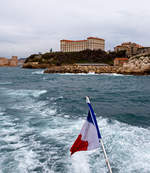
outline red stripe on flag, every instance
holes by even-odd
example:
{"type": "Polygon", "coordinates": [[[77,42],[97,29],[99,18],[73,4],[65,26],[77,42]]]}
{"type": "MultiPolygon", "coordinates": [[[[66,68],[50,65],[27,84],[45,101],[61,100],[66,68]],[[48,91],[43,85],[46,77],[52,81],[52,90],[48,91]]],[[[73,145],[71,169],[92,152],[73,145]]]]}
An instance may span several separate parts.
{"type": "Polygon", "coordinates": [[[81,140],[82,136],[81,134],[80,134],[72,146],[70,150],[71,154],[71,155],[76,152],[79,151],[86,151],[88,147],[88,141],[83,141],[81,140]]]}

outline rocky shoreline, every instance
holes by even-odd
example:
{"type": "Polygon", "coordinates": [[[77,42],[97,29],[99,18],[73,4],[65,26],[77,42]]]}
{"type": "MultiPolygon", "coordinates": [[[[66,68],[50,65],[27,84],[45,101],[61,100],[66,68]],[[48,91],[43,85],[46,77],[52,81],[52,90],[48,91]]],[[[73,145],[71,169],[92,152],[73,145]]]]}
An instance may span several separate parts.
{"type": "Polygon", "coordinates": [[[114,73],[128,75],[149,75],[150,73],[150,71],[138,71],[140,70],[135,71],[131,71],[128,69],[124,69],[123,67],[111,66],[102,67],[100,66],[101,67],[93,66],[81,66],[83,67],[77,66],[53,66],[49,68],[44,71],[44,73],[93,73],[97,74],[108,73],[114,73]]]}
{"type": "Polygon", "coordinates": [[[112,66],[85,66],[71,65],[67,65],[65,66],[53,66],[45,70],[44,73],[94,73],[98,74],[105,73],[115,73],[116,71],[116,67],[112,66]]]}
{"type": "Polygon", "coordinates": [[[52,67],[48,64],[40,64],[36,62],[26,62],[28,63],[24,63],[22,67],[22,68],[26,68],[37,69],[44,69],[52,67]]]}
{"type": "Polygon", "coordinates": [[[134,75],[150,75],[150,56],[141,56],[137,57],[133,57],[129,59],[128,63],[123,64],[123,66],[111,66],[91,65],[85,66],[87,65],[75,65],[77,64],[71,65],[64,65],[58,66],[46,64],[39,64],[36,62],[29,62],[24,64],[23,67],[24,68],[40,68],[47,69],[43,72],[46,73],[88,73],[92,72],[97,74],[106,73],[113,73],[129,75],[129,74],[134,75]]]}

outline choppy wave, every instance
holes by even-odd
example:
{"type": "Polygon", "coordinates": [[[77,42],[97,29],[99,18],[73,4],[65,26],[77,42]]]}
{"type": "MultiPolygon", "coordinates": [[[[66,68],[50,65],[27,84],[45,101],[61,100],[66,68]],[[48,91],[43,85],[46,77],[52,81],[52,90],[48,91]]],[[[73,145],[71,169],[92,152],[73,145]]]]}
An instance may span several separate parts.
{"type": "MultiPolygon", "coordinates": [[[[92,172],[96,173],[100,171],[103,172],[107,172],[105,162],[101,148],[94,151],[86,152],[81,152],[75,153],[71,158],[70,155],[69,150],[80,130],[85,120],[80,118],[72,120],[69,115],[57,115],[57,104],[54,110],[48,106],[45,102],[38,101],[37,103],[32,100],[32,107],[29,113],[32,115],[23,123],[19,122],[21,117],[16,117],[15,119],[6,117],[0,118],[3,123],[1,123],[1,141],[6,145],[0,145],[0,151],[7,151],[1,159],[0,164],[2,168],[4,162],[6,162],[8,156],[7,152],[11,153],[10,158],[14,160],[11,165],[4,165],[7,166],[4,170],[15,172],[53,172],[59,172],[88,173],[92,172]],[[42,127],[35,125],[42,122],[44,123],[42,127]],[[37,113],[35,118],[33,113],[37,113]],[[42,118],[46,117],[46,121],[42,118]],[[50,115],[45,117],[45,114],[50,115]]],[[[149,145],[150,147],[150,130],[130,125],[116,121],[109,121],[99,116],[98,122],[103,138],[106,149],[113,171],[117,173],[123,173],[140,172],[144,172],[148,173],[150,169],[150,162],[149,158],[150,152],[149,145]]],[[[28,104],[24,106],[28,109],[28,104]]]]}
{"type": "MultiPolygon", "coordinates": [[[[57,105],[49,107],[47,101],[37,101],[33,99],[45,93],[47,92],[44,90],[23,90],[17,91],[13,90],[9,90],[7,94],[12,96],[14,95],[20,98],[20,102],[13,105],[10,108],[22,110],[22,109],[28,112],[28,116],[24,118],[25,122],[24,124],[18,124],[16,127],[16,122],[22,123],[18,116],[14,119],[3,116],[0,119],[2,128],[1,132],[2,142],[7,145],[0,145],[0,151],[10,151],[12,154],[12,158],[14,161],[10,168],[15,172],[23,170],[24,172],[28,171],[32,172],[33,170],[43,172],[49,171],[56,172],[62,172],[63,170],[56,171],[57,166],[57,160],[62,162],[65,172],[83,173],[98,172],[106,172],[107,170],[101,148],[94,151],[86,152],[81,152],[75,153],[70,159],[69,149],[79,133],[84,120],[80,118],[76,120],[72,120],[69,115],[57,115],[57,105]],[[44,147],[51,147],[53,152],[49,151],[49,159],[48,155],[44,156],[44,147]],[[58,152],[64,144],[66,153],[62,155],[58,152]],[[35,138],[48,139],[47,143],[42,141],[35,138]],[[49,162],[51,162],[51,168],[48,167],[49,162]],[[28,99],[31,94],[34,98],[28,99]],[[42,155],[38,153],[38,150],[43,153],[42,155]],[[22,102],[22,96],[26,98],[22,102]],[[41,163],[42,157],[45,161],[41,163]],[[46,121],[42,118],[46,117],[46,121]],[[37,117],[34,117],[35,113],[37,117]],[[18,127],[21,129],[18,131],[18,127]]],[[[102,117],[98,118],[99,125],[112,168],[114,172],[119,173],[140,172],[140,170],[147,173],[150,169],[150,162],[149,158],[150,154],[150,131],[146,129],[118,122],[119,121],[108,121],[102,117]]],[[[7,158],[7,154],[4,154],[0,164],[3,168],[3,162],[5,162],[7,158]]],[[[56,98],[51,97],[50,101],[56,102],[58,98],[63,99],[63,96],[56,98]]],[[[8,164],[6,170],[10,171],[8,164]]]]}
{"type": "Polygon", "coordinates": [[[13,83],[11,82],[6,82],[8,81],[4,82],[0,82],[0,85],[9,85],[13,83]]]}
{"type": "MultiPolygon", "coordinates": [[[[144,172],[148,172],[150,169],[150,162],[149,158],[150,152],[149,145],[150,147],[150,131],[146,129],[141,128],[128,125],[123,123],[119,123],[117,120],[112,123],[108,123],[107,119],[98,118],[99,125],[102,132],[104,142],[109,158],[111,164],[114,171],[119,173],[140,172],[141,169],[144,172]],[[141,164],[144,162],[146,164],[141,164]]],[[[86,152],[79,152],[75,154],[70,158],[69,155],[69,149],[71,145],[74,141],[80,130],[84,121],[79,120],[72,122],[65,118],[57,117],[57,120],[53,119],[53,124],[56,124],[57,129],[53,128],[48,130],[48,129],[42,133],[45,137],[49,137],[54,136],[56,140],[64,141],[68,147],[67,154],[65,158],[66,160],[65,164],[68,165],[69,170],[75,173],[84,172],[82,173],[93,172],[100,172],[98,171],[107,172],[106,170],[105,162],[101,148],[94,151],[86,152]]],[[[55,151],[57,155],[57,148],[55,151]]]]}
{"type": "Polygon", "coordinates": [[[0,107],[0,116],[4,114],[5,112],[5,108],[0,107]]]}
{"type": "MultiPolygon", "coordinates": [[[[77,152],[71,158],[69,149],[74,142],[80,131],[86,117],[86,115],[82,112],[87,111],[80,101],[81,97],[92,93],[92,95],[96,102],[101,102],[101,108],[97,107],[95,108],[101,112],[100,116],[106,112],[110,116],[97,117],[98,122],[106,150],[109,158],[113,173],[149,173],[150,167],[150,131],[148,122],[146,127],[142,125],[149,116],[149,91],[149,79],[140,77],[132,79],[132,77],[127,80],[123,77],[119,78],[109,77],[102,76],[100,77],[94,76],[92,82],[90,77],[84,78],[82,76],[72,77],[61,77],[57,74],[46,76],[47,80],[43,80],[43,75],[34,80],[35,75],[30,75],[31,71],[23,71],[22,83],[20,83],[20,74],[16,68],[15,79],[12,86],[10,85],[5,88],[0,88],[0,172],[23,173],[31,172],[44,173],[92,173],[107,172],[107,169],[101,148],[87,152],[77,152]],[[136,116],[140,123],[135,123],[134,127],[131,122],[135,120],[132,116],[135,115],[137,106],[133,108],[140,99],[141,110],[142,114],[136,116]],[[119,116],[118,120],[123,120],[121,116],[126,116],[126,124],[112,119],[111,114],[115,120],[119,116]],[[132,115],[127,117],[126,110],[133,114],[132,115]],[[135,99],[130,101],[131,92],[135,99]],[[116,93],[119,93],[115,100],[116,93]],[[120,114],[121,111],[125,111],[121,115],[120,114]],[[142,103],[144,97],[146,100],[142,103]],[[145,120],[142,116],[146,116],[145,120]],[[108,111],[103,110],[108,108],[108,111]],[[32,88],[28,89],[30,85],[32,88]],[[138,93],[142,95],[139,97],[138,93]],[[18,79],[16,76],[19,74],[18,79]]],[[[9,72],[12,74],[12,70],[9,72]]]]}
{"type": "Polygon", "coordinates": [[[19,97],[20,96],[21,97],[28,96],[39,97],[41,95],[46,93],[48,91],[46,90],[20,90],[8,89],[6,90],[5,88],[4,90],[8,96],[9,95],[19,97]]]}
{"type": "MultiPolygon", "coordinates": [[[[56,114],[56,110],[53,104],[49,107],[51,108],[47,108],[48,102],[46,101],[38,101],[34,99],[37,98],[41,96],[41,95],[46,93],[48,91],[44,90],[19,90],[15,91],[13,90],[9,90],[9,92],[7,94],[12,97],[13,95],[13,97],[18,99],[18,102],[13,104],[10,108],[12,108],[18,110],[24,110],[30,112],[30,113],[39,114],[43,116],[50,116],[56,114]],[[32,96],[34,97],[31,97],[32,96]]],[[[53,97],[52,100],[54,100],[53,97]]],[[[62,97],[57,97],[60,98],[62,97]]],[[[56,97],[55,100],[57,99],[56,97]]]]}
{"type": "MultiPolygon", "coordinates": [[[[150,154],[150,148],[149,150],[150,142],[150,131],[145,129],[132,126],[116,121],[110,124],[106,119],[99,118],[99,125],[102,132],[103,139],[113,171],[114,172],[123,173],[140,172],[142,169],[142,172],[146,172],[148,173],[150,169],[150,160],[148,159],[150,154]]],[[[94,151],[87,152],[89,153],[83,152],[79,152],[73,155],[72,160],[72,167],[74,168],[74,172],[76,173],[81,172],[100,172],[98,171],[106,172],[105,164],[103,156],[103,154],[100,148],[100,153],[97,149],[94,153],[94,151]],[[83,163],[81,164],[79,166],[79,163],[83,163]],[[95,161],[91,160],[94,159],[95,161]],[[92,169],[91,167],[92,164],[92,169]]],[[[78,124],[80,124],[79,121],[78,124]]]]}
{"type": "Polygon", "coordinates": [[[32,74],[44,74],[44,70],[40,70],[32,72],[32,74]]]}

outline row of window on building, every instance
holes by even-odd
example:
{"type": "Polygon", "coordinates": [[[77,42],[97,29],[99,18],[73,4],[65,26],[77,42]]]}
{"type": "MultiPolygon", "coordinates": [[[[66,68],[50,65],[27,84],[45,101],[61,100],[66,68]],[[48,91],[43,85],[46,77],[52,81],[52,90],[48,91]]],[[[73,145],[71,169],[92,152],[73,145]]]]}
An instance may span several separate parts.
{"type": "Polygon", "coordinates": [[[97,50],[99,49],[104,50],[105,48],[105,40],[100,38],[92,37],[88,37],[87,40],[80,40],[76,41],[68,40],[61,40],[60,43],[60,47],[62,52],[73,52],[80,51],[88,49],[93,50],[97,50]]]}
{"type": "MultiPolygon", "coordinates": [[[[60,43],[60,48],[62,52],[73,52],[80,51],[88,49],[93,50],[99,50],[97,49],[105,50],[105,40],[101,38],[91,37],[89,37],[85,40],[80,40],[76,41],[70,40],[61,40],[60,43]]],[[[136,43],[129,42],[125,42],[120,45],[116,45],[118,46],[114,47],[114,51],[118,52],[119,51],[125,51],[127,56],[131,56],[142,53],[149,53],[150,55],[150,47],[144,47],[136,43]]]]}

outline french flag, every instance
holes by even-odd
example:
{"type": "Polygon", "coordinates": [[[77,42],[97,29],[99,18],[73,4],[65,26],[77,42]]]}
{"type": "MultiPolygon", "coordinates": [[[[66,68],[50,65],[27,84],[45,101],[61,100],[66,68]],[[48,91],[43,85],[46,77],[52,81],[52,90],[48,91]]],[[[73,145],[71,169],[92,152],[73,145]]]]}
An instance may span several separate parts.
{"type": "Polygon", "coordinates": [[[92,107],[90,103],[90,101],[88,97],[86,97],[86,101],[89,107],[89,110],[87,118],[81,130],[79,135],[76,140],[72,146],[70,150],[71,154],[71,155],[78,151],[83,151],[92,150],[98,148],[100,146],[100,142],[101,136],[98,126],[95,114],[92,107]]]}

